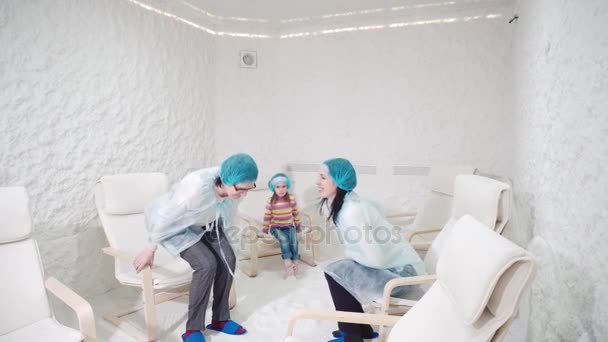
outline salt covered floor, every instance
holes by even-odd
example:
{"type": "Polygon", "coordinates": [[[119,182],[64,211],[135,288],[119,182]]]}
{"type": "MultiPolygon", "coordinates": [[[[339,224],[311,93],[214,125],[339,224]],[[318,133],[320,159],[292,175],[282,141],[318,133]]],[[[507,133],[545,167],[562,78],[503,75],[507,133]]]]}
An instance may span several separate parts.
{"type": "MultiPolygon", "coordinates": [[[[239,341],[244,342],[280,342],[285,337],[289,317],[298,309],[307,308],[334,310],[333,305],[323,273],[325,265],[342,257],[341,246],[320,245],[322,259],[315,268],[302,263],[300,279],[283,280],[283,263],[279,255],[259,259],[259,272],[257,277],[249,278],[238,270],[236,274],[237,288],[237,305],[231,312],[233,320],[243,324],[248,330],[247,334],[240,336],[232,336],[208,330],[204,332],[207,342],[239,341]]],[[[98,337],[99,342],[130,342],[136,340],[103,319],[103,314],[134,306],[141,303],[140,297],[141,291],[122,286],[99,296],[88,298],[95,312],[98,337]]],[[[158,305],[157,310],[158,319],[161,330],[159,341],[166,342],[181,342],[181,335],[185,330],[188,298],[184,296],[158,305]]],[[[336,322],[327,321],[301,320],[295,326],[294,335],[302,337],[307,341],[328,341],[331,337],[331,332],[337,328],[336,322]]],[[[518,316],[523,315],[523,321],[517,317],[505,340],[509,342],[524,341],[526,326],[518,326],[527,321],[529,313],[527,305],[523,305],[518,316]]],[[[74,327],[78,326],[75,316],[66,307],[53,302],[58,320],[74,327]]],[[[128,316],[129,320],[140,327],[144,326],[143,311],[128,316]]],[[[206,320],[209,324],[211,317],[210,302],[206,320]]]]}
{"type": "MultiPolygon", "coordinates": [[[[331,261],[326,259],[315,268],[302,263],[300,279],[283,280],[283,268],[280,256],[260,258],[260,271],[257,277],[251,279],[238,271],[236,275],[237,287],[237,306],[231,311],[232,319],[243,324],[248,330],[248,334],[241,336],[232,336],[211,331],[205,331],[206,340],[214,342],[232,341],[251,342],[265,342],[280,341],[285,337],[289,316],[297,310],[303,308],[324,308],[333,310],[333,306],[323,274],[324,265],[331,261]]],[[[140,303],[139,293],[132,288],[121,287],[89,299],[95,311],[99,341],[125,342],[134,341],[131,337],[102,318],[103,314],[140,303]]],[[[185,331],[188,300],[186,296],[157,305],[158,322],[161,328],[160,341],[181,341],[180,335],[185,331]]],[[[331,336],[331,331],[336,329],[336,322],[303,320],[296,325],[294,335],[303,337],[311,341],[327,341],[331,336]]],[[[134,323],[143,326],[143,311],[128,316],[134,323]]],[[[206,323],[210,323],[211,313],[210,304],[207,313],[206,323]]]]}

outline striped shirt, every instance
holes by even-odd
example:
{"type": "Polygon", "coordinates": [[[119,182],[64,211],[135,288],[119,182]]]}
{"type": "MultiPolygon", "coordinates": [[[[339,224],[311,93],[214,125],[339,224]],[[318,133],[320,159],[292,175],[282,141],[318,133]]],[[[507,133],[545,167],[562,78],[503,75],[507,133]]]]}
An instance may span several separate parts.
{"type": "Polygon", "coordinates": [[[296,203],[295,197],[290,194],[288,200],[285,196],[278,199],[275,203],[271,203],[272,197],[267,200],[265,208],[263,227],[263,231],[268,234],[269,228],[287,226],[294,224],[298,232],[300,229],[300,219],[296,203]]]}

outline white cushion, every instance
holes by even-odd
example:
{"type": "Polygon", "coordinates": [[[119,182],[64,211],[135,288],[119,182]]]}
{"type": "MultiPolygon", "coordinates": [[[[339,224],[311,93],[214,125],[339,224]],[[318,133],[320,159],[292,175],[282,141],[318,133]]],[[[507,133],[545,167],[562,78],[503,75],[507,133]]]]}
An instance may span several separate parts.
{"type": "Polygon", "coordinates": [[[122,215],[142,213],[145,206],[153,199],[167,192],[168,186],[168,180],[166,175],[161,173],[141,173],[137,174],[128,174],[105,176],[100,179],[103,190],[103,209],[107,215],[122,215]]]}
{"type": "Polygon", "coordinates": [[[388,337],[387,342],[420,342],[439,341],[462,342],[488,342],[497,328],[501,326],[500,322],[490,320],[491,314],[486,311],[482,320],[480,320],[488,323],[472,326],[464,323],[442,287],[438,284],[434,284],[431,288],[420,301],[409,310],[396,324],[392,329],[388,337]]]}
{"type": "Polygon", "coordinates": [[[425,268],[428,274],[435,274],[439,257],[444,245],[452,231],[456,220],[450,219],[442,229],[429,247],[426,253],[424,258],[425,268]]]}
{"type": "Polygon", "coordinates": [[[533,272],[533,265],[531,257],[524,257],[514,261],[514,263],[503,273],[495,287],[493,292],[487,304],[487,308],[494,316],[502,318],[505,317],[510,317],[513,313],[523,291],[533,272]]]}
{"type": "MultiPolygon", "coordinates": [[[[414,219],[412,226],[413,231],[419,230],[436,229],[441,229],[447,222],[450,216],[452,205],[452,196],[432,191],[430,197],[426,200],[424,204],[418,211],[414,219]]],[[[425,237],[425,234],[421,235],[425,237]]]]}
{"type": "Polygon", "coordinates": [[[455,184],[454,196],[450,218],[435,239],[426,254],[424,260],[426,269],[428,273],[436,273],[436,265],[444,245],[451,234],[455,222],[464,215],[471,215],[492,229],[503,226],[509,220],[508,210],[501,211],[500,224],[498,223],[499,217],[499,207],[507,208],[509,199],[507,192],[510,187],[506,184],[489,178],[473,175],[460,175],[456,177],[455,184]]]}
{"type": "MultiPolygon", "coordinates": [[[[168,185],[166,175],[159,173],[148,173],[107,176],[102,177],[95,187],[95,200],[99,215],[108,241],[112,247],[129,254],[135,256],[148,244],[148,234],[145,228],[145,219],[143,213],[143,208],[150,200],[167,192],[168,185]]],[[[190,283],[192,278],[192,270],[189,264],[181,258],[170,255],[164,248],[160,247],[155,254],[153,273],[154,289],[160,289],[183,286],[190,283]]],[[[142,281],[141,274],[136,273],[131,263],[126,262],[115,259],[115,276],[121,284],[131,286],[141,286],[142,281]]]]}
{"type": "Polygon", "coordinates": [[[0,244],[0,336],[51,316],[46,292],[43,282],[43,273],[36,243],[30,239],[6,244],[0,244]]]}
{"type": "Polygon", "coordinates": [[[4,335],[0,335],[0,342],[13,342],[34,341],[57,342],[74,342],[81,341],[85,338],[80,331],[64,326],[51,318],[46,318],[24,327],[4,335]]]}
{"type": "Polygon", "coordinates": [[[484,311],[497,283],[505,271],[517,261],[530,258],[525,250],[506,239],[502,238],[496,239],[499,235],[469,215],[466,215],[456,222],[453,231],[440,255],[437,267],[438,282],[451,300],[458,311],[459,315],[466,324],[472,324],[477,321],[484,311]]]}
{"type": "MultiPolygon", "coordinates": [[[[98,212],[107,240],[112,247],[128,253],[134,256],[138,254],[144,247],[148,246],[148,233],[145,226],[145,219],[143,214],[121,215],[108,215],[104,212],[100,210],[98,212]]],[[[96,201],[98,197],[96,194],[96,201]]]]}
{"type": "Polygon", "coordinates": [[[494,230],[497,222],[499,201],[504,192],[510,189],[509,185],[489,178],[475,175],[460,175],[456,177],[454,192],[454,199],[451,217],[457,220],[464,215],[471,215],[480,222],[494,230]]]}
{"type": "Polygon", "coordinates": [[[489,342],[498,329],[503,326],[514,313],[520,296],[524,289],[530,282],[533,265],[531,257],[527,252],[483,225],[470,216],[465,216],[455,223],[452,233],[440,256],[438,267],[438,279],[420,301],[401,318],[390,332],[387,342],[402,342],[444,341],[457,342],[489,342]]]}
{"type": "Polygon", "coordinates": [[[451,166],[447,167],[432,167],[429,174],[431,187],[432,191],[452,196],[454,192],[454,180],[457,175],[466,174],[472,174],[475,172],[475,168],[471,166],[451,166]]]}
{"type": "Polygon", "coordinates": [[[29,212],[29,199],[25,188],[21,187],[2,187],[0,190],[0,243],[22,240],[28,237],[31,233],[31,218],[29,212]]]}

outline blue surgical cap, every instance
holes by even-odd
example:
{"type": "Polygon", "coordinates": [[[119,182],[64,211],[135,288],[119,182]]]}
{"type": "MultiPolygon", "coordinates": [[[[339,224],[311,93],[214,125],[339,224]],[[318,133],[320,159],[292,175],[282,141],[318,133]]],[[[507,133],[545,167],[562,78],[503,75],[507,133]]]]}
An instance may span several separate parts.
{"type": "Polygon", "coordinates": [[[351,191],[356,187],[357,183],[357,179],[355,170],[352,164],[347,159],[341,158],[333,158],[335,159],[330,159],[323,162],[328,168],[331,179],[336,183],[337,187],[345,191],[351,191]]]}
{"type": "Polygon", "coordinates": [[[239,183],[253,183],[257,180],[258,174],[258,168],[253,158],[247,154],[242,153],[238,154],[235,154],[229,157],[222,162],[220,168],[220,178],[223,184],[227,185],[231,185],[239,183]]]}
{"type": "Polygon", "coordinates": [[[276,173],[276,174],[272,176],[268,183],[268,187],[273,193],[275,190],[275,186],[279,183],[283,182],[286,183],[286,186],[288,190],[290,189],[291,185],[291,181],[289,177],[286,174],[282,173],[276,173]]]}

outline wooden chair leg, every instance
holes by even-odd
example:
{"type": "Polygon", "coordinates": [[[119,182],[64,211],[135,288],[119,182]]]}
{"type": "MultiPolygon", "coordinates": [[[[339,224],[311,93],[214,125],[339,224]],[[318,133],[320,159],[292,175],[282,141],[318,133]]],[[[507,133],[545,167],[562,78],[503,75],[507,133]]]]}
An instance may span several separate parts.
{"type": "Polygon", "coordinates": [[[313,239],[312,236],[313,232],[309,232],[305,234],[302,234],[301,239],[302,244],[304,245],[304,249],[306,250],[310,250],[310,254],[308,254],[300,253],[300,260],[310,266],[314,267],[317,265],[315,261],[316,257],[315,246],[313,243],[313,239]]]}
{"type": "Polygon", "coordinates": [[[313,231],[313,232],[311,235],[311,247],[313,259],[315,261],[319,261],[319,251],[318,236],[317,231],[313,231]]]}
{"type": "MultiPolygon", "coordinates": [[[[151,341],[151,338],[157,338],[154,336],[149,336],[147,327],[143,330],[139,327],[132,324],[126,319],[122,318],[146,308],[145,303],[133,307],[116,312],[110,313],[103,315],[104,319],[113,324],[119,329],[123,331],[132,337],[137,341],[145,342],[147,341],[151,341]]],[[[162,292],[154,295],[154,303],[157,304],[177,298],[188,294],[188,292],[180,292],[176,293],[168,292],[162,292]]],[[[144,300],[146,300],[144,295],[144,300]]]]}
{"type": "Polygon", "coordinates": [[[312,254],[308,255],[301,254],[300,256],[300,260],[305,263],[312,267],[314,267],[317,265],[312,254]]]}
{"type": "Polygon", "coordinates": [[[229,308],[232,309],[236,306],[237,302],[237,298],[236,291],[235,281],[233,280],[229,295],[229,308]]]}
{"type": "Polygon", "coordinates": [[[157,319],[156,315],[155,304],[155,298],[152,280],[152,274],[151,269],[148,267],[142,271],[142,284],[144,307],[144,313],[146,325],[146,329],[148,341],[153,341],[157,340],[158,336],[159,328],[157,319]]]}
{"type": "Polygon", "coordinates": [[[257,240],[251,247],[250,251],[250,255],[251,259],[250,258],[251,272],[253,277],[257,276],[258,270],[258,264],[259,256],[258,245],[257,240]]]}
{"type": "Polygon", "coordinates": [[[119,329],[123,331],[133,338],[137,341],[145,342],[148,341],[148,336],[146,336],[145,332],[121,318],[121,317],[137,311],[141,310],[141,307],[134,307],[129,309],[124,312],[107,314],[103,315],[103,318],[113,324],[119,329]]]}
{"type": "Polygon", "coordinates": [[[240,261],[239,264],[239,268],[241,272],[242,272],[249,277],[256,277],[257,274],[252,271],[251,265],[249,261],[240,261]]]}
{"type": "Polygon", "coordinates": [[[258,263],[259,255],[257,241],[253,241],[255,242],[250,245],[249,251],[249,255],[241,258],[239,264],[239,269],[246,275],[250,277],[256,277],[258,272],[258,263]]]}
{"type": "Polygon", "coordinates": [[[379,342],[385,342],[387,338],[387,328],[388,327],[380,325],[382,326],[379,326],[379,342]]]}

